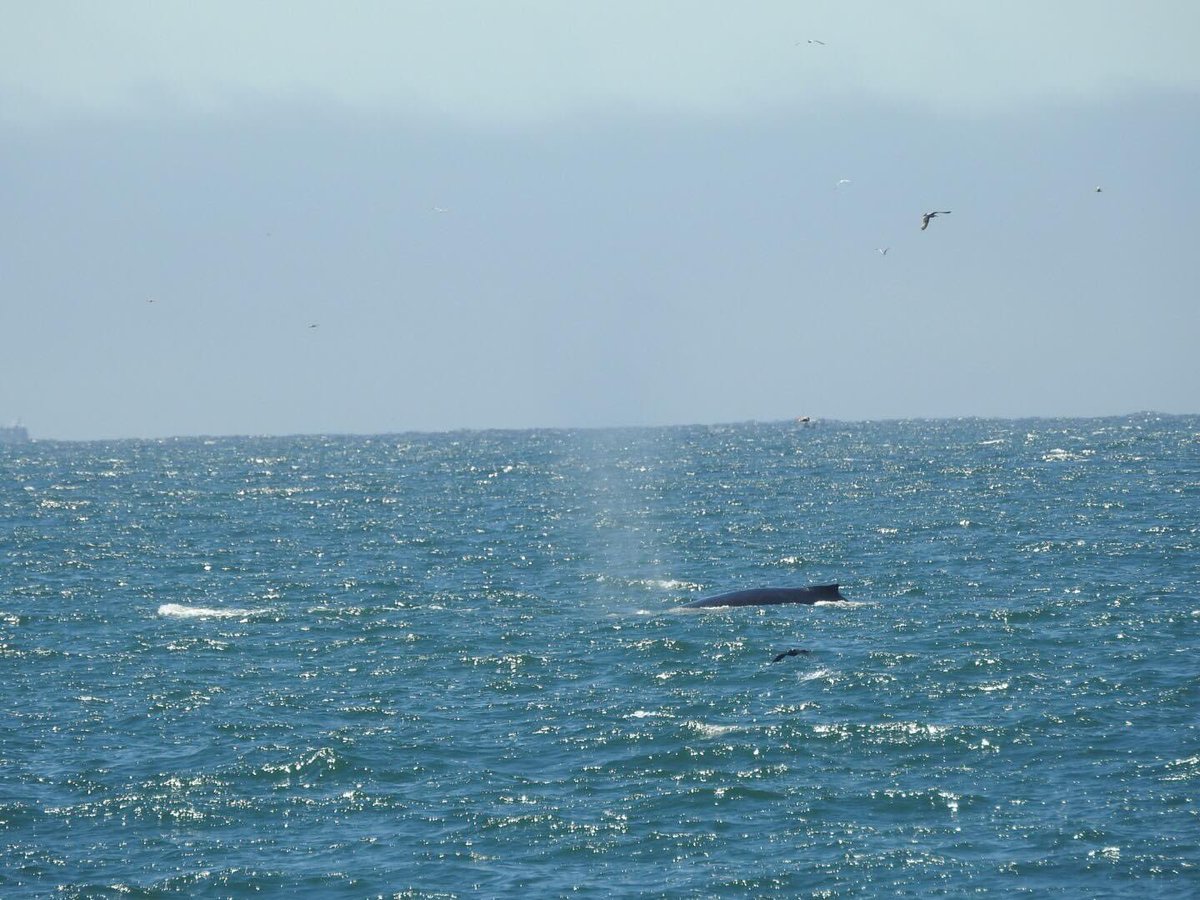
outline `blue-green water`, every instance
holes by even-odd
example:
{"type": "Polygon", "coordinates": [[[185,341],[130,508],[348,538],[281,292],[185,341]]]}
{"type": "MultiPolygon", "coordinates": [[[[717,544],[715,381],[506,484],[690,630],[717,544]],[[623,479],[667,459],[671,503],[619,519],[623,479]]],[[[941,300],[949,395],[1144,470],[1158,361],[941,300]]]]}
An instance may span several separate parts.
{"type": "Polygon", "coordinates": [[[786,424],[624,430],[113,442],[0,448],[0,896],[667,897],[1018,895],[1197,897],[1200,881],[1200,418],[1143,415],[1117,419],[786,424]],[[678,611],[680,601],[740,587],[840,582],[848,604],[678,611]],[[772,664],[772,655],[794,646],[812,651],[772,664]]]}

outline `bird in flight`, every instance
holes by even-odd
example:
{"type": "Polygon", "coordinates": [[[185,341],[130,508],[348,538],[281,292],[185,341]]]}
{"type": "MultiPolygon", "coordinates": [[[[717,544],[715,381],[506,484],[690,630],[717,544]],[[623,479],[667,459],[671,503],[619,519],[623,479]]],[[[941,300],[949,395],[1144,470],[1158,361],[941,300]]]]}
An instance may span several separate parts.
{"type": "MultiPolygon", "coordinates": [[[[814,44],[824,46],[826,45],[825,42],[815,39],[809,39],[805,42],[809,44],[814,44]]],[[[797,42],[797,47],[800,42],[797,42]]]]}
{"type": "Polygon", "coordinates": [[[1102,192],[1102,188],[1099,186],[1098,185],[1095,189],[1095,192],[1100,193],[1098,192],[1102,192]]]}
{"type": "Polygon", "coordinates": [[[922,217],[922,224],[921,229],[922,231],[926,229],[933,218],[939,215],[946,214],[951,214],[951,211],[932,211],[924,214],[922,217]]]}
{"type": "Polygon", "coordinates": [[[884,248],[876,248],[878,253],[881,255],[886,256],[891,247],[886,247],[884,248]]]}
{"type": "Polygon", "coordinates": [[[780,653],[772,660],[776,663],[781,661],[786,657],[809,653],[808,649],[790,649],[790,650],[780,653]]]}

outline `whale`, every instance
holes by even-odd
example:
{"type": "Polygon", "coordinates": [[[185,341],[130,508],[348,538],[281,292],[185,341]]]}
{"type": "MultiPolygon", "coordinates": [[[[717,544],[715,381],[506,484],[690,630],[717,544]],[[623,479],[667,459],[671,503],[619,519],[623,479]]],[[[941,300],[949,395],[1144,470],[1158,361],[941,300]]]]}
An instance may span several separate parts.
{"type": "Polygon", "coordinates": [[[777,663],[788,657],[811,653],[808,649],[794,648],[783,652],[779,653],[773,658],[772,662],[777,663]]]}
{"type": "Polygon", "coordinates": [[[840,592],[838,583],[831,584],[794,588],[760,588],[736,591],[715,596],[699,599],[683,604],[684,608],[734,607],[791,604],[813,604],[818,602],[847,600],[840,592]]]}

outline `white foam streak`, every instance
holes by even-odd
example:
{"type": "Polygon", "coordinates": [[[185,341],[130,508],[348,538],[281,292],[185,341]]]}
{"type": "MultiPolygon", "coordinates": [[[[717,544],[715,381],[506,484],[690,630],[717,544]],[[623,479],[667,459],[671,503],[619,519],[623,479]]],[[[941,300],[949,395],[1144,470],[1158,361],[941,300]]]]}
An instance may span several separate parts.
{"type": "Polygon", "coordinates": [[[262,609],[218,608],[202,607],[173,603],[169,603],[158,606],[157,615],[165,617],[190,619],[194,618],[247,618],[266,614],[270,610],[262,609]]]}
{"type": "Polygon", "coordinates": [[[741,729],[742,726],[736,725],[719,725],[693,721],[685,722],[686,727],[698,733],[703,737],[708,738],[715,738],[720,737],[741,729]]]}

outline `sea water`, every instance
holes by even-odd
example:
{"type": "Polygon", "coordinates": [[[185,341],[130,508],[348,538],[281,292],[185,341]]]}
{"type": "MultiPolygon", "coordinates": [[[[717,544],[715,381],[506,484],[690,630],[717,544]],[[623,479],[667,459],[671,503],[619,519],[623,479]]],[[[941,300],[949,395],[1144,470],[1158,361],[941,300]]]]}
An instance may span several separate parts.
{"type": "Polygon", "coordinates": [[[815,897],[1016,895],[1196,897],[1200,889],[1200,418],[1150,415],[1083,420],[754,423],[715,427],[50,443],[0,449],[0,897],[815,897]],[[680,611],[684,601],[734,589],[839,582],[848,603],[680,611]]]}

